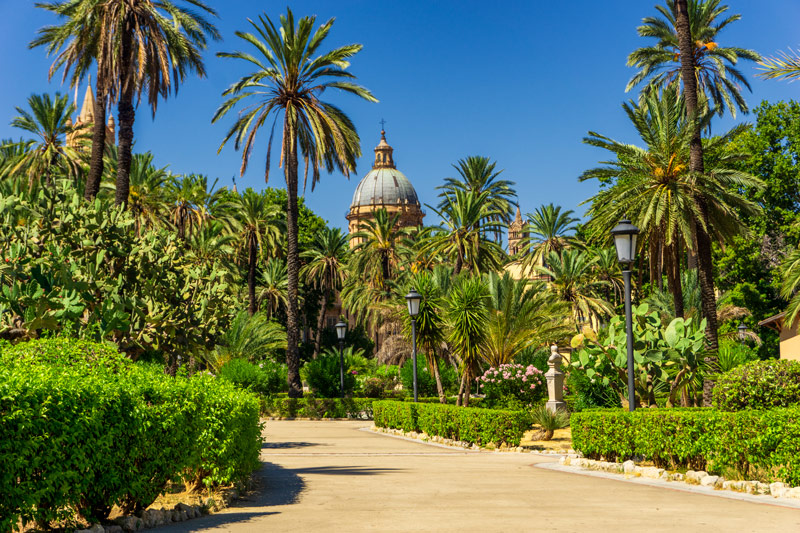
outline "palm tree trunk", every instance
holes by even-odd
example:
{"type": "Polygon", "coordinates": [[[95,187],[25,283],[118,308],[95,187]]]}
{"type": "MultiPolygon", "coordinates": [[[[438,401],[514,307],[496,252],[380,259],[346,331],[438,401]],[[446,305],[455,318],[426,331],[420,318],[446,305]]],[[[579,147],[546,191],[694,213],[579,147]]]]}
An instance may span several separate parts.
{"type": "Polygon", "coordinates": [[[297,145],[295,132],[290,131],[288,121],[285,120],[283,133],[284,151],[286,155],[285,172],[287,187],[287,272],[288,276],[287,299],[287,379],[289,387],[289,397],[303,397],[303,392],[299,372],[299,320],[298,299],[299,277],[298,222],[298,202],[297,204],[298,172],[297,145]]]}
{"type": "Polygon", "coordinates": [[[668,287],[673,297],[673,301],[675,312],[675,317],[679,318],[684,316],[684,307],[683,294],[681,280],[681,253],[678,244],[669,245],[667,252],[667,256],[669,260],[666,268],[668,275],[668,287]]]}
{"type": "Polygon", "coordinates": [[[469,401],[471,393],[471,366],[467,365],[465,372],[464,378],[464,382],[465,386],[464,395],[462,404],[465,408],[469,406],[469,401]]]}
{"type": "Polygon", "coordinates": [[[463,403],[463,396],[465,385],[466,373],[462,374],[462,375],[459,387],[456,403],[457,406],[461,406],[463,403]]]}
{"type": "MultiPolygon", "coordinates": [[[[717,368],[717,359],[716,352],[718,348],[716,307],[716,298],[714,293],[712,248],[710,235],[708,233],[708,210],[705,198],[699,196],[696,200],[702,222],[694,221],[697,244],[698,276],[700,284],[702,313],[707,322],[705,334],[707,348],[710,354],[705,359],[709,367],[709,373],[713,374],[717,368]]],[[[681,64],[681,77],[683,83],[687,114],[692,120],[696,117],[698,109],[698,90],[695,72],[696,66],[688,11],[687,0],[677,0],[676,29],[678,36],[681,64]]],[[[699,123],[696,122],[690,146],[690,171],[700,176],[704,173],[703,150],[699,123]]],[[[705,406],[711,405],[714,382],[705,378],[703,389],[703,401],[705,406]]]]}
{"type": "Polygon", "coordinates": [[[129,191],[130,171],[132,159],[133,127],[135,116],[135,110],[133,103],[135,89],[132,68],[132,41],[130,24],[126,22],[121,39],[121,48],[120,52],[121,60],[120,69],[124,78],[118,103],[119,140],[118,149],[118,165],[116,182],[115,203],[119,205],[127,205],[129,191]]]}
{"type": "Polygon", "coordinates": [[[103,157],[105,149],[106,139],[106,110],[107,100],[103,84],[98,77],[96,91],[96,96],[94,104],[94,118],[91,153],[90,160],[90,167],[84,192],[84,199],[91,200],[95,198],[99,191],[104,164],[103,157]]]}
{"type": "Polygon", "coordinates": [[[256,303],[255,287],[256,275],[257,249],[255,237],[251,235],[248,239],[249,249],[248,272],[248,279],[249,315],[252,316],[257,312],[256,303]]]}
{"type": "Polygon", "coordinates": [[[321,345],[321,340],[322,336],[327,305],[328,305],[328,300],[327,291],[323,291],[320,311],[317,323],[317,327],[315,339],[313,358],[315,359],[319,356],[321,345]]]}

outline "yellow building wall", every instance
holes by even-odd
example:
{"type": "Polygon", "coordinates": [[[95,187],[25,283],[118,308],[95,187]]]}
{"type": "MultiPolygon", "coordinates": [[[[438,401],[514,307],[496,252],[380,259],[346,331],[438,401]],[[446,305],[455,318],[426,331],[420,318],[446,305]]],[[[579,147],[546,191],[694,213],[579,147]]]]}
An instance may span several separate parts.
{"type": "Polygon", "coordinates": [[[780,333],[780,359],[800,360],[800,335],[798,337],[797,326],[790,328],[783,328],[780,333]]]}

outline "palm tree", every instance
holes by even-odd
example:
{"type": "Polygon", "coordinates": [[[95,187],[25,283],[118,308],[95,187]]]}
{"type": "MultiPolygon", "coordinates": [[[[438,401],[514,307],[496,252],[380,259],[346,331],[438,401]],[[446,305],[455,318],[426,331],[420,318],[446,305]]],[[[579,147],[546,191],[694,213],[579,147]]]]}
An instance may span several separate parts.
{"type": "Polygon", "coordinates": [[[207,176],[192,174],[187,176],[174,178],[170,184],[168,195],[171,206],[170,211],[171,222],[176,229],[180,239],[187,239],[195,227],[201,225],[203,221],[211,217],[209,204],[213,202],[216,179],[209,188],[207,176]]]}
{"type": "Polygon", "coordinates": [[[39,37],[30,43],[30,47],[46,46],[48,55],[57,54],[55,59],[49,70],[49,79],[63,66],[63,80],[70,76],[70,85],[75,87],[87,76],[94,60],[97,65],[96,94],[93,109],[94,123],[92,127],[90,165],[84,193],[86,200],[94,198],[99,192],[104,164],[104,151],[106,143],[106,110],[108,103],[107,79],[103,75],[107,69],[106,63],[113,60],[113,44],[104,30],[107,22],[102,0],[74,0],[45,3],[37,3],[36,6],[55,13],[64,23],[59,26],[47,26],[39,30],[39,37]]]}
{"type": "MultiPolygon", "coordinates": [[[[759,61],[761,57],[756,51],[735,47],[722,47],[717,41],[720,31],[742,17],[738,14],[726,16],[728,6],[720,4],[720,0],[690,0],[687,6],[689,43],[687,54],[692,56],[698,93],[704,96],[701,106],[707,111],[709,102],[713,102],[715,112],[721,115],[727,108],[735,118],[737,108],[746,114],[749,108],[741,94],[741,87],[751,88],[746,78],[736,66],[739,60],[759,61]]],[[[680,43],[678,12],[680,1],[666,0],[664,5],[654,6],[662,17],[647,17],[637,30],[640,36],[657,39],[656,45],[637,49],[629,55],[627,64],[639,69],[625,89],[629,91],[642,82],[647,82],[649,88],[681,83],[682,51],[680,43]]]]}
{"type": "Polygon", "coordinates": [[[405,237],[409,234],[409,229],[399,227],[399,213],[390,216],[386,209],[382,208],[373,212],[373,218],[363,220],[359,225],[359,230],[349,238],[359,241],[353,250],[352,258],[354,265],[355,271],[372,286],[381,291],[389,291],[388,284],[396,277],[401,261],[401,248],[405,237]]]}
{"type": "MultiPolygon", "coordinates": [[[[351,81],[355,76],[347,72],[348,59],[360,51],[362,46],[358,44],[346,45],[318,55],[319,48],[333,25],[332,18],[314,31],[315,17],[302,17],[296,24],[291,9],[280,17],[280,31],[265,14],[257,22],[248,20],[258,35],[236,31],[238,37],[256,49],[257,56],[244,52],[220,53],[220,57],[240,59],[256,67],[256,71],[242,78],[222,94],[229,97],[216,112],[213,123],[223,117],[241,101],[249,98],[254,104],[243,111],[226,135],[219,150],[234,136],[236,149],[242,148],[241,174],[245,173],[256,135],[274,113],[272,133],[279,114],[283,113],[281,156],[287,187],[287,260],[289,283],[288,288],[287,331],[288,341],[287,360],[290,397],[302,397],[299,370],[299,328],[298,293],[300,265],[298,243],[298,148],[304,159],[306,176],[310,167],[312,174],[312,189],[320,177],[321,165],[331,172],[337,169],[346,176],[355,171],[356,160],[360,155],[360,140],[350,119],[338,107],[320,100],[318,96],[328,89],[337,89],[371,101],[377,101],[369,91],[351,81]]],[[[265,179],[269,177],[272,132],[267,147],[265,179]]]]}
{"type": "MultiPolygon", "coordinates": [[[[515,182],[497,179],[504,170],[496,170],[496,162],[491,161],[488,157],[478,156],[470,156],[465,159],[460,159],[453,166],[459,174],[460,178],[445,177],[445,184],[436,188],[442,191],[439,195],[442,199],[437,207],[441,210],[447,208],[447,198],[453,196],[457,190],[480,194],[487,191],[489,208],[494,213],[488,221],[510,223],[513,208],[516,204],[516,193],[513,187],[515,182]]],[[[498,231],[495,235],[495,240],[499,240],[500,234],[498,231]]]]}
{"type": "Polygon", "coordinates": [[[166,221],[167,209],[168,184],[172,178],[166,167],[156,168],[153,164],[153,154],[148,152],[143,154],[134,154],[132,161],[130,177],[130,198],[128,208],[136,219],[136,229],[137,235],[142,235],[142,229],[151,229],[161,225],[166,221]]]}
{"type": "Polygon", "coordinates": [[[495,367],[512,362],[517,355],[532,347],[536,347],[559,341],[571,334],[572,330],[569,324],[569,307],[565,302],[554,301],[542,282],[530,282],[525,279],[515,280],[507,271],[501,276],[493,272],[486,277],[488,292],[488,317],[482,355],[488,364],[495,367]]]}
{"type": "MultiPolygon", "coordinates": [[[[428,367],[433,373],[435,380],[440,403],[446,403],[446,398],[442,384],[437,355],[445,338],[444,296],[450,281],[450,273],[442,274],[444,267],[440,267],[438,275],[428,271],[424,271],[411,277],[410,286],[403,289],[415,289],[422,297],[420,303],[419,312],[416,318],[416,330],[417,342],[425,355],[428,367]]],[[[405,296],[408,290],[401,290],[396,297],[396,305],[398,317],[402,321],[407,338],[411,338],[411,318],[408,314],[405,296]]]]}
{"type": "Polygon", "coordinates": [[[261,313],[253,315],[243,311],[235,316],[230,326],[220,338],[214,349],[206,355],[206,362],[212,370],[217,371],[228,362],[234,359],[243,359],[254,362],[266,359],[270,353],[286,348],[286,334],[282,327],[261,313]]]}
{"type": "Polygon", "coordinates": [[[321,307],[318,319],[314,348],[314,359],[319,355],[325,314],[329,303],[341,289],[346,276],[346,263],[349,250],[348,241],[348,236],[338,228],[325,228],[324,230],[316,234],[310,248],[301,254],[302,258],[306,260],[306,264],[301,270],[301,275],[306,279],[308,284],[319,289],[322,295],[321,307]]]}
{"type": "Polygon", "coordinates": [[[551,252],[546,259],[546,266],[537,266],[536,270],[550,278],[549,286],[553,294],[560,300],[569,304],[574,322],[578,332],[587,321],[591,325],[597,326],[601,319],[611,315],[613,311],[609,303],[601,297],[602,288],[606,286],[606,282],[595,278],[593,274],[593,269],[597,259],[585,251],[574,249],[565,249],[561,253],[551,252]]]}
{"type": "Polygon", "coordinates": [[[594,258],[593,277],[596,279],[607,283],[604,296],[604,300],[618,304],[623,300],[624,283],[622,278],[620,264],[614,247],[607,247],[596,249],[588,249],[594,258]]]}
{"type": "Polygon", "coordinates": [[[451,288],[445,302],[445,313],[448,330],[447,342],[460,360],[460,368],[462,377],[457,400],[457,405],[468,406],[470,397],[471,377],[477,374],[478,363],[486,333],[486,326],[488,319],[488,295],[486,286],[479,276],[463,276],[458,278],[451,288]]]}
{"type": "Polygon", "coordinates": [[[440,253],[454,265],[454,274],[457,275],[464,269],[478,274],[499,268],[503,261],[504,253],[499,244],[486,238],[487,233],[498,232],[506,225],[502,222],[498,221],[503,215],[492,202],[490,191],[479,192],[457,189],[442,200],[444,207],[438,210],[428,205],[443,221],[443,225],[436,229],[430,244],[422,250],[426,252],[440,253]]]}
{"type": "Polygon", "coordinates": [[[2,173],[9,175],[23,174],[27,176],[30,190],[42,180],[49,185],[56,176],[75,178],[79,175],[83,164],[80,153],[66,143],[66,135],[76,135],[80,137],[81,133],[73,127],[70,116],[74,111],[74,106],[70,104],[68,95],[56,93],[54,99],[48,94],[39,95],[33,94],[28,99],[29,111],[16,106],[19,115],[12,120],[11,125],[34,135],[36,139],[17,143],[14,156],[7,159],[2,173]]]}
{"type": "Polygon", "coordinates": [[[791,50],[788,52],[781,52],[778,56],[763,58],[759,63],[763,71],[758,75],[766,79],[784,79],[792,81],[800,76],[800,54],[791,50]]]}
{"type": "Polygon", "coordinates": [[[260,277],[258,282],[257,297],[259,305],[263,310],[263,304],[266,300],[266,313],[268,318],[272,318],[281,308],[287,308],[288,278],[286,263],[278,258],[270,258],[265,264],[260,273],[260,277]]]}
{"type": "Polygon", "coordinates": [[[248,189],[244,194],[239,197],[237,219],[240,226],[240,245],[247,254],[248,278],[247,276],[249,309],[250,316],[257,312],[256,286],[256,271],[259,249],[270,243],[279,239],[283,229],[283,222],[280,218],[280,213],[277,207],[268,203],[264,196],[248,189]]]}
{"type": "Polygon", "coordinates": [[[574,233],[576,229],[575,223],[580,220],[573,216],[574,212],[570,210],[562,211],[562,207],[551,204],[541,206],[532,213],[525,214],[528,222],[525,228],[521,251],[523,256],[522,265],[526,271],[530,271],[535,266],[543,263],[543,259],[548,257],[552,251],[558,254],[563,250],[576,244],[574,233]]]}
{"type": "MultiPolygon", "coordinates": [[[[232,259],[234,255],[237,236],[229,230],[225,224],[217,220],[209,219],[200,224],[188,237],[187,242],[193,256],[201,263],[217,260],[230,267],[234,266],[232,259]]],[[[233,267],[229,271],[236,271],[233,267]]],[[[133,187],[131,190],[133,199],[133,187]]]]}

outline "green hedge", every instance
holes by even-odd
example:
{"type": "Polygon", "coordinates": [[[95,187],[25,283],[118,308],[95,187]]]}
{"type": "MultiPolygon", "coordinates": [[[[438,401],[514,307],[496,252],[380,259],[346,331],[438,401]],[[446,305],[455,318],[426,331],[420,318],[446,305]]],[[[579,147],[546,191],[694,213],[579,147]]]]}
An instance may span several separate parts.
{"type": "Polygon", "coordinates": [[[373,412],[372,405],[375,399],[365,398],[316,398],[312,396],[307,396],[302,398],[290,398],[282,397],[262,398],[262,411],[265,415],[288,418],[313,418],[317,419],[328,418],[372,418],[373,412]]]}
{"type": "Polygon", "coordinates": [[[780,408],[766,411],[753,410],[733,412],[725,412],[712,409],[641,409],[630,413],[624,410],[588,410],[572,414],[571,421],[573,447],[588,457],[613,461],[623,461],[639,455],[662,468],[683,468],[719,470],[726,467],[736,470],[744,478],[755,468],[772,480],[782,480],[793,485],[800,485],[800,408],[780,408]]]}
{"type": "Polygon", "coordinates": [[[743,409],[767,409],[779,407],[791,407],[800,404],[800,361],[788,360],[768,360],[764,361],[754,361],[737,367],[725,373],[717,379],[714,389],[714,407],[728,411],[735,411],[743,409]]]}
{"type": "Polygon", "coordinates": [[[375,426],[422,432],[443,437],[481,445],[492,443],[498,445],[505,443],[512,446],[518,446],[524,433],[531,427],[530,415],[523,411],[509,411],[475,408],[467,408],[435,403],[418,403],[387,401],[378,401],[373,404],[375,426]]]}
{"type": "MultiPolygon", "coordinates": [[[[158,368],[135,365],[107,366],[105,356],[101,364],[73,364],[68,361],[37,357],[19,360],[0,371],[0,531],[12,530],[19,522],[72,520],[76,513],[91,521],[104,520],[114,504],[132,512],[149,506],[172,480],[202,485],[226,484],[244,480],[258,467],[261,442],[258,398],[212,376],[168,377],[158,368]]],[[[61,339],[37,342],[32,349],[40,355],[63,353],[76,347],[61,339]]],[[[78,352],[105,353],[105,345],[77,345],[78,352]]],[[[8,352],[19,353],[21,347],[8,352]]]]}

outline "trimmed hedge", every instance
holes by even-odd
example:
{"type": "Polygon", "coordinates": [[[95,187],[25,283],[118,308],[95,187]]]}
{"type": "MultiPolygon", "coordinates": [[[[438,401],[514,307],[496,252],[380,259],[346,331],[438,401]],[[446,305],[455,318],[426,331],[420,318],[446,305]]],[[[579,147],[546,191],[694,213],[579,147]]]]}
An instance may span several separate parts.
{"type": "Polygon", "coordinates": [[[134,364],[106,365],[115,359],[108,346],[53,339],[11,349],[0,355],[0,360],[27,350],[34,355],[0,370],[0,532],[15,528],[19,520],[46,522],[73,519],[76,513],[93,522],[105,519],[114,504],[130,512],[148,507],[172,481],[183,481],[201,486],[243,481],[258,467],[261,442],[258,398],[210,375],[170,378],[158,368],[134,364]],[[80,352],[87,353],[86,364],[80,363],[80,352]],[[104,354],[95,362],[94,354],[104,354]],[[61,353],[67,357],[49,357],[61,353]]]}
{"type": "Polygon", "coordinates": [[[282,397],[262,398],[262,411],[265,415],[286,418],[312,418],[316,419],[331,418],[361,418],[371,419],[373,415],[373,399],[367,398],[316,398],[310,395],[302,398],[290,398],[282,397]]]}
{"type": "Polygon", "coordinates": [[[418,403],[387,401],[378,401],[373,404],[375,426],[399,429],[406,431],[415,431],[481,445],[492,443],[498,445],[505,443],[512,446],[518,446],[524,433],[531,427],[530,415],[523,411],[510,411],[459,407],[434,403],[418,403]]]}
{"type": "Polygon", "coordinates": [[[795,485],[800,485],[800,408],[780,408],[766,411],[751,410],[734,412],[727,412],[710,409],[640,409],[631,413],[625,410],[587,410],[572,414],[571,421],[573,448],[590,458],[620,462],[638,455],[662,468],[689,468],[697,470],[732,468],[745,477],[752,468],[756,468],[774,480],[780,480],[795,485]]]}
{"type": "Polygon", "coordinates": [[[778,407],[791,407],[800,404],[800,361],[788,360],[767,360],[751,362],[732,369],[718,378],[714,388],[714,407],[727,411],[734,411],[744,409],[768,409],[778,407]]]}

